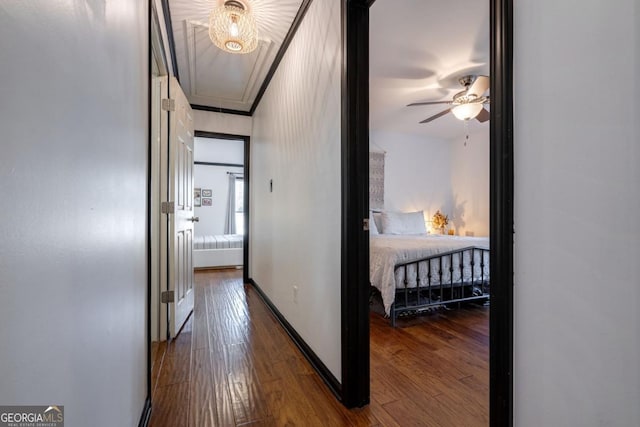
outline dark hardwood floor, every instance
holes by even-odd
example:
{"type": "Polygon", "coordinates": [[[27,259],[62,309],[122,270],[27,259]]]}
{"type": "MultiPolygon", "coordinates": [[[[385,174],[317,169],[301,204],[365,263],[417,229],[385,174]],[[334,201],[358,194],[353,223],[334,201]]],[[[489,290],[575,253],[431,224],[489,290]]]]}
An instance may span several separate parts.
{"type": "Polygon", "coordinates": [[[371,404],[363,409],[347,410],[337,401],[298,350],[251,286],[242,284],[242,274],[239,270],[196,271],[195,310],[174,342],[153,346],[153,387],[151,427],[208,426],[488,426],[488,342],[488,307],[474,307],[435,312],[399,321],[399,327],[393,329],[379,314],[371,313],[371,404]]]}

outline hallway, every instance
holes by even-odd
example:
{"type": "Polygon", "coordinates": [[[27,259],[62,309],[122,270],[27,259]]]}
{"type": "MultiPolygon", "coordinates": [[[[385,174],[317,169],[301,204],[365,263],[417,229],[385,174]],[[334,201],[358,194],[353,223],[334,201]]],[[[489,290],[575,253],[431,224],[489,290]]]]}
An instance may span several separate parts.
{"type": "Polygon", "coordinates": [[[268,426],[298,425],[303,426],[403,426],[408,425],[465,426],[488,426],[488,308],[482,307],[439,312],[406,321],[403,328],[390,329],[387,321],[376,314],[371,314],[371,345],[372,393],[371,404],[364,409],[346,410],[334,397],[299,351],[250,285],[243,285],[240,270],[196,271],[195,309],[178,338],[165,349],[161,346],[153,351],[153,411],[150,425],[154,427],[263,425],[268,426]]]}

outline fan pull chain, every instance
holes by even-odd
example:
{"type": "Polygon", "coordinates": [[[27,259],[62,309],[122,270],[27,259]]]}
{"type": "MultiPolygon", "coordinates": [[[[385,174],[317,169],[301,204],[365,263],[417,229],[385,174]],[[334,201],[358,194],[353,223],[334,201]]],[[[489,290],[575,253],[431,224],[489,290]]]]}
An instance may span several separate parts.
{"type": "Polygon", "coordinates": [[[468,124],[468,120],[465,120],[464,123],[465,130],[466,136],[464,144],[465,148],[467,145],[467,143],[469,139],[469,133],[468,124]]]}

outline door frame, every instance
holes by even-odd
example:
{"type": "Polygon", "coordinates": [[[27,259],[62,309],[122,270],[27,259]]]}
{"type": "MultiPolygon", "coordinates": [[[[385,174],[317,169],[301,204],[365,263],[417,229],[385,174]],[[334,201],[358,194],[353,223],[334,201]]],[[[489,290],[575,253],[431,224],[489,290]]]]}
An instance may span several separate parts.
{"type": "MultiPolygon", "coordinates": [[[[159,301],[162,291],[167,290],[168,272],[167,258],[168,242],[168,228],[165,215],[161,213],[161,203],[168,195],[168,185],[169,167],[168,163],[169,137],[170,128],[169,123],[169,112],[159,106],[160,126],[159,141],[152,141],[154,120],[152,116],[153,109],[152,88],[153,82],[150,76],[149,87],[149,138],[148,197],[149,245],[148,249],[150,282],[149,299],[149,324],[154,323],[155,327],[150,326],[150,341],[165,341],[169,336],[168,313],[167,306],[159,301]],[[155,281],[152,269],[156,274],[155,281]]],[[[160,70],[160,74],[165,80],[161,86],[160,99],[170,98],[169,90],[171,75],[164,47],[164,41],[155,2],[149,2],[150,15],[149,30],[149,75],[152,75],[152,62],[156,57],[160,70]]]]}
{"type": "Polygon", "coordinates": [[[245,232],[243,238],[243,283],[249,283],[249,235],[250,231],[249,226],[249,219],[250,211],[249,207],[250,199],[250,150],[250,136],[206,131],[194,130],[194,137],[243,141],[244,145],[244,164],[243,168],[244,182],[244,195],[243,200],[245,213],[244,218],[244,228],[245,232]]]}
{"type": "MultiPolygon", "coordinates": [[[[169,73],[165,51],[163,47],[163,39],[156,6],[152,0],[147,3],[147,27],[148,33],[147,74],[148,80],[147,91],[147,136],[148,140],[147,155],[146,204],[147,217],[146,224],[146,265],[147,273],[145,331],[146,341],[146,396],[144,405],[138,425],[140,427],[148,425],[151,414],[151,403],[153,391],[152,370],[152,340],[161,333],[152,334],[152,322],[158,322],[161,310],[159,299],[160,283],[162,279],[159,274],[155,283],[153,279],[152,269],[161,270],[160,261],[161,243],[159,230],[153,226],[161,218],[158,204],[151,194],[160,187],[160,170],[156,170],[153,165],[154,156],[159,156],[161,148],[153,139],[153,127],[154,123],[153,112],[153,63],[156,62],[161,75],[168,77],[169,73]]],[[[167,129],[161,124],[161,128],[159,138],[161,142],[166,135],[167,129]]],[[[159,108],[160,116],[164,112],[159,108]]],[[[159,169],[163,168],[158,164],[159,169]]]]}
{"type": "MultiPolygon", "coordinates": [[[[369,217],[368,183],[369,175],[369,9],[375,0],[345,0],[342,4],[342,22],[344,57],[342,77],[342,246],[341,283],[342,305],[342,403],[348,407],[360,407],[370,402],[369,336],[369,234],[363,227],[363,221],[369,217]]],[[[490,0],[490,83],[491,87],[490,166],[490,262],[492,277],[490,313],[490,393],[489,400],[490,426],[513,426],[513,418],[513,180],[513,0],[490,0]]]]}

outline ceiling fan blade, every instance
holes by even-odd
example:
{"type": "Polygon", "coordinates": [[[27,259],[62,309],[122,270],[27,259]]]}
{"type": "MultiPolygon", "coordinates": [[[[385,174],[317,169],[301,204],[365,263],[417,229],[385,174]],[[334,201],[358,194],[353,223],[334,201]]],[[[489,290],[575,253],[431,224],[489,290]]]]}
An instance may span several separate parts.
{"type": "Polygon", "coordinates": [[[490,81],[489,77],[481,75],[476,77],[475,81],[472,84],[467,91],[467,95],[473,94],[479,97],[485,92],[489,89],[490,81]]]}
{"type": "Polygon", "coordinates": [[[476,117],[477,120],[482,123],[487,121],[490,119],[490,115],[489,111],[485,108],[484,107],[476,117]]]}
{"type": "Polygon", "coordinates": [[[432,101],[428,102],[420,102],[408,104],[407,106],[414,106],[427,105],[446,104],[450,104],[453,102],[451,101],[432,101]]]}
{"type": "Polygon", "coordinates": [[[443,111],[424,120],[419,122],[420,123],[427,123],[432,121],[436,119],[445,115],[451,111],[451,109],[450,108],[443,111]]]}

